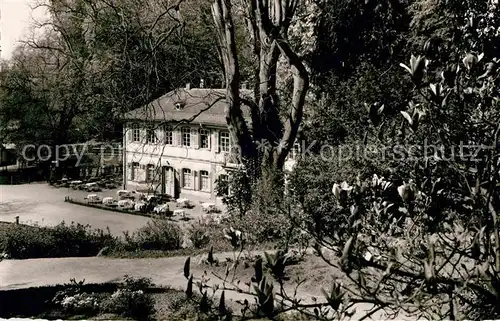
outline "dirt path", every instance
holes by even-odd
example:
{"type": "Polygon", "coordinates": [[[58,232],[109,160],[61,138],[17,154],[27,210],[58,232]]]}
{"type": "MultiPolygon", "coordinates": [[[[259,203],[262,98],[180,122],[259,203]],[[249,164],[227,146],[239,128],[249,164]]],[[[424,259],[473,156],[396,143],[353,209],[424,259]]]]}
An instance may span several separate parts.
{"type": "MultiPolygon", "coordinates": [[[[118,281],[125,275],[137,277],[149,277],[157,286],[167,286],[179,289],[184,289],[187,282],[183,275],[183,268],[186,257],[181,257],[146,259],[117,259],[98,257],[88,258],[66,258],[15,260],[7,260],[0,262],[0,290],[18,289],[41,286],[47,286],[67,283],[73,278],[79,281],[85,279],[85,283],[100,283],[118,281]]],[[[314,296],[320,301],[324,300],[321,294],[321,287],[328,287],[328,281],[335,272],[332,268],[321,264],[316,259],[315,263],[299,266],[293,270],[293,276],[309,279],[307,283],[298,289],[296,296],[306,302],[312,302],[314,296]]],[[[202,276],[205,270],[210,278],[209,284],[222,286],[222,282],[211,276],[211,271],[206,265],[200,264],[202,256],[192,257],[191,271],[197,278],[202,276]]],[[[226,293],[226,298],[233,301],[247,299],[253,303],[253,297],[234,292],[226,293]]],[[[354,319],[363,317],[373,306],[370,305],[358,305],[354,319]]],[[[219,253],[215,256],[220,262],[233,257],[234,253],[219,253]]],[[[383,319],[385,315],[381,312],[373,315],[373,319],[383,319]]],[[[295,289],[291,286],[285,290],[292,294],[295,289]]],[[[247,272],[240,275],[251,273],[252,268],[247,268],[247,272]]],[[[251,255],[259,254],[256,252],[251,255]]]]}

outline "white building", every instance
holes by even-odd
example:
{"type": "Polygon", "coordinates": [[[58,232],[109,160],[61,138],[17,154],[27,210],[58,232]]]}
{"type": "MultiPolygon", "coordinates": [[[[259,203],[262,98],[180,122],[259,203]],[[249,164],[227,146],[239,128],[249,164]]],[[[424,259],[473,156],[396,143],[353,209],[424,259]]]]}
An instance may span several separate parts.
{"type": "Polygon", "coordinates": [[[187,86],[185,88],[172,91],[145,106],[128,113],[123,145],[124,183],[124,189],[144,190],[148,189],[178,197],[191,197],[216,200],[215,185],[216,178],[227,179],[228,169],[238,167],[237,161],[229,154],[231,142],[225,119],[225,89],[192,89],[187,86]]]}
{"type": "MultiPolygon", "coordinates": [[[[215,189],[217,179],[227,179],[230,171],[240,166],[236,156],[231,152],[231,141],[225,117],[225,89],[191,89],[188,84],[185,88],[172,91],[145,106],[128,113],[123,145],[124,188],[131,190],[152,190],[176,197],[194,197],[198,199],[208,199],[219,201],[215,189]]],[[[245,119],[250,122],[250,111],[242,106],[245,119]]],[[[244,95],[250,95],[250,91],[245,89],[240,92],[244,95]]],[[[289,161],[286,167],[290,167],[289,161]]]]}

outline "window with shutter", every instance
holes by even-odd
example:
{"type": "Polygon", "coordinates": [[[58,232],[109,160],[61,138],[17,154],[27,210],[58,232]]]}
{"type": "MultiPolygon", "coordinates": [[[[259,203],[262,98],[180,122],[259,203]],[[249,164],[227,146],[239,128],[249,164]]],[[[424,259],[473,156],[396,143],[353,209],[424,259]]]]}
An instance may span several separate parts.
{"type": "Polygon", "coordinates": [[[175,131],[172,127],[172,144],[173,146],[177,146],[179,145],[178,132],[176,128],[175,131]]]}
{"type": "Polygon", "coordinates": [[[184,168],[182,171],[182,178],[183,188],[185,188],[189,189],[193,188],[193,179],[192,172],[190,169],[184,168]]]}
{"type": "Polygon", "coordinates": [[[177,146],[182,146],[182,139],[183,137],[181,129],[178,127],[177,131],[176,129],[176,134],[177,138],[176,139],[177,146]]]}
{"type": "Polygon", "coordinates": [[[205,191],[210,191],[209,182],[209,176],[208,171],[200,171],[200,190],[205,191]]]}
{"type": "Polygon", "coordinates": [[[135,142],[140,142],[141,135],[141,131],[139,126],[138,124],[134,124],[132,128],[132,141],[135,142]]]}
{"type": "Polygon", "coordinates": [[[219,133],[219,147],[221,152],[229,152],[230,150],[230,136],[229,132],[224,131],[219,133]]]}
{"type": "Polygon", "coordinates": [[[136,180],[138,179],[138,175],[139,163],[135,162],[133,162],[131,167],[131,171],[130,180],[136,180]]]}
{"type": "Polygon", "coordinates": [[[200,129],[199,132],[199,138],[200,142],[199,143],[199,147],[203,149],[210,149],[210,131],[206,129],[200,129]]]}
{"type": "Polygon", "coordinates": [[[188,127],[183,127],[181,130],[181,145],[185,147],[190,147],[191,145],[191,129],[188,127]]]}
{"type": "Polygon", "coordinates": [[[151,164],[150,164],[148,165],[147,166],[147,182],[152,182],[156,181],[156,177],[155,176],[156,172],[155,170],[155,166],[151,164]]]}
{"type": "Polygon", "coordinates": [[[158,139],[157,140],[157,136],[155,130],[151,128],[147,129],[147,142],[150,144],[156,144],[158,139]]]}
{"type": "Polygon", "coordinates": [[[167,125],[163,127],[164,131],[164,143],[167,145],[173,145],[173,136],[172,127],[168,125],[167,125]]]}

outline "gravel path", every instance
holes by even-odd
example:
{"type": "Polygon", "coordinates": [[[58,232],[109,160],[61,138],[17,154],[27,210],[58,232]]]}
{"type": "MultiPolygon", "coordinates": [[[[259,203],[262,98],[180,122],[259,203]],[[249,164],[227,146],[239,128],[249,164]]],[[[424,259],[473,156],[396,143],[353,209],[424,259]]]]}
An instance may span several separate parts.
{"type": "MultiPolygon", "coordinates": [[[[83,191],[76,191],[71,189],[63,188],[58,189],[50,186],[44,183],[32,183],[34,184],[12,185],[0,185],[0,221],[11,222],[15,222],[15,217],[19,215],[21,224],[48,226],[54,226],[64,221],[68,223],[74,222],[84,224],[89,224],[92,228],[105,230],[108,226],[111,233],[117,236],[122,236],[125,231],[133,232],[147,224],[150,219],[146,217],[126,214],[77,205],[64,202],[66,195],[75,198],[79,197],[84,198],[88,193],[83,191]]],[[[117,196],[114,191],[107,191],[100,194],[117,196]]]]}
{"type": "MultiPolygon", "coordinates": [[[[41,286],[45,286],[68,283],[72,277],[78,281],[85,279],[85,283],[101,283],[119,281],[125,275],[137,277],[149,277],[158,286],[167,286],[178,289],[184,289],[187,282],[183,275],[183,268],[186,257],[180,257],[145,259],[118,259],[97,257],[89,258],[63,258],[45,259],[5,260],[0,263],[0,290],[18,289],[41,286]]],[[[192,257],[191,270],[195,277],[201,277],[206,267],[200,264],[202,256],[192,257]]],[[[319,293],[321,286],[326,286],[322,284],[317,286],[316,293],[309,293],[298,290],[297,296],[307,302],[312,302],[312,298],[317,296],[320,302],[323,298],[319,293]]],[[[232,301],[246,299],[253,303],[253,298],[234,292],[227,292],[226,299],[232,301]]],[[[358,305],[354,319],[360,318],[368,312],[373,306],[369,305],[358,305]]],[[[233,253],[219,253],[215,255],[219,260],[223,260],[227,257],[233,257],[233,253]]],[[[381,312],[374,315],[374,319],[383,319],[385,315],[381,312]]],[[[208,283],[222,285],[222,282],[213,279],[208,283]]],[[[289,293],[293,293],[291,287],[289,293]]]]}

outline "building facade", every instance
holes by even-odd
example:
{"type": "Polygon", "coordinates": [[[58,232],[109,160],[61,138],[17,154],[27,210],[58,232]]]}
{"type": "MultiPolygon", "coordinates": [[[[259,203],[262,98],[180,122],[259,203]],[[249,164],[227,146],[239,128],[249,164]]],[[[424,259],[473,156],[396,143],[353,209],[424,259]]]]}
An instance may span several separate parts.
{"type": "MultiPolygon", "coordinates": [[[[191,88],[187,85],[186,88],[174,90],[149,104],[133,111],[128,114],[123,136],[123,171],[124,189],[153,192],[168,194],[176,198],[182,197],[213,201],[217,203],[221,201],[216,192],[217,181],[227,180],[231,171],[240,168],[239,154],[232,144],[225,117],[225,89],[215,89],[191,88]]],[[[285,165],[285,170],[291,170],[295,162],[293,157],[298,150],[294,150],[285,165]]],[[[241,106],[244,118],[250,123],[250,111],[241,106]]],[[[240,94],[250,96],[250,91],[242,89],[240,94]]]]}
{"type": "Polygon", "coordinates": [[[167,194],[177,198],[182,197],[221,201],[216,195],[215,187],[217,179],[226,180],[230,171],[239,167],[237,153],[231,153],[232,145],[225,118],[224,89],[191,89],[187,87],[170,92],[149,104],[133,111],[128,114],[124,132],[123,172],[125,189],[151,191],[167,194]]]}

